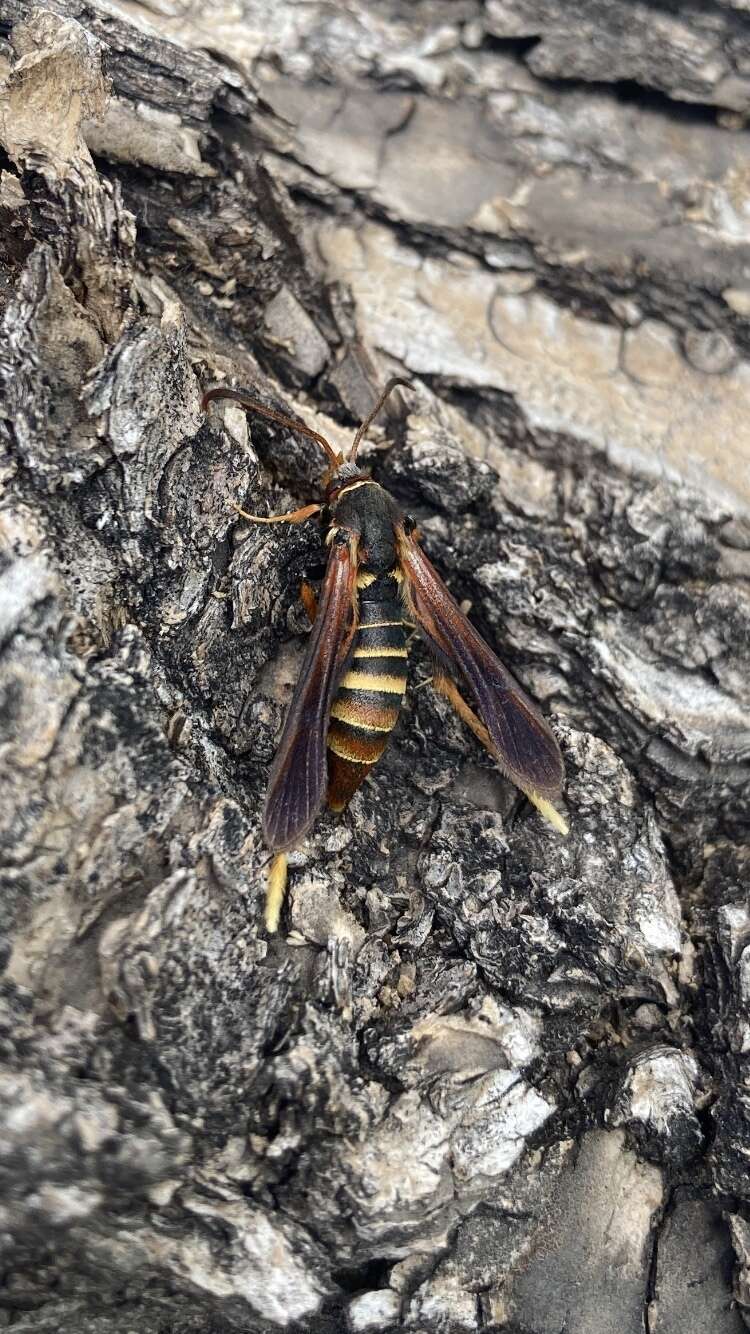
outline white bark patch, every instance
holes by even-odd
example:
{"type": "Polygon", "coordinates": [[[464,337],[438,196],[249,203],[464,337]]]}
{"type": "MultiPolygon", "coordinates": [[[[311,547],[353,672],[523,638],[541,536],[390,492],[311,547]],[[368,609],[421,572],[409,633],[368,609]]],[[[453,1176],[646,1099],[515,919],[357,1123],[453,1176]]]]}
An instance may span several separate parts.
{"type": "Polygon", "coordinates": [[[93,171],[90,155],[81,134],[81,120],[103,116],[108,98],[108,85],[101,70],[101,48],[99,42],[76,21],[62,18],[48,11],[35,10],[29,18],[14,26],[12,38],[17,60],[0,86],[0,140],[14,163],[21,164],[32,154],[46,156],[60,176],[66,176],[74,164],[80,161],[93,171]]]}

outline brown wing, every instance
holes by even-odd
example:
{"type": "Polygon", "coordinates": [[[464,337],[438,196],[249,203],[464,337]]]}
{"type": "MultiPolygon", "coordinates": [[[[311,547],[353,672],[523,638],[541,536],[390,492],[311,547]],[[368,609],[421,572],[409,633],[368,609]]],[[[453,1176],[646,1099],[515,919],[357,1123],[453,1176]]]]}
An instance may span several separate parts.
{"type": "Polygon", "coordinates": [[[532,702],[463,614],[442,580],[414,539],[398,528],[399,560],[406,579],[408,598],[422,633],[439,658],[457,672],[469,688],[490,738],[496,758],[509,778],[525,792],[545,798],[556,797],[560,792],[564,776],[561,754],[554,735],[532,702]]]}
{"type": "Polygon", "coordinates": [[[302,838],[313,822],[324,800],[327,785],[326,740],[332,698],[350,647],[356,624],[354,613],[357,563],[356,538],[332,544],[320,598],[317,616],[309,637],[303,665],[286,718],[281,740],[271,769],[263,817],[263,832],[266,843],[275,852],[288,849],[302,838]]]}

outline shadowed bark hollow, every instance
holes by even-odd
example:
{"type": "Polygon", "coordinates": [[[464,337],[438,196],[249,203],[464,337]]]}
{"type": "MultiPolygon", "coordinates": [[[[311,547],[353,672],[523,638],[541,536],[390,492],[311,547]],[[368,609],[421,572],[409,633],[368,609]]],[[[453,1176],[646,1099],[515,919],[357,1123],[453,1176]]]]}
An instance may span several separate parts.
{"type": "Polygon", "coordinates": [[[66,1334],[259,1334],[263,1331],[555,1334],[736,1334],[750,1322],[750,910],[747,897],[750,755],[750,186],[750,16],[742,0],[686,5],[583,2],[574,21],[560,0],[202,4],[0,0],[0,708],[3,877],[0,924],[0,1328],[66,1334]],[[407,703],[388,751],[343,817],[322,816],[293,860],[281,934],[269,939],[261,926],[266,857],[259,829],[264,784],[305,641],[299,579],[322,561],[318,527],[263,528],[240,521],[233,506],[270,514],[318,499],[324,461],[313,443],[225,404],[200,412],[202,389],[220,381],[244,386],[344,445],[391,373],[412,378],[370,434],[365,461],[418,520],[426,549],[475,623],[550,716],[565,755],[567,840],[544,825],[426,681],[431,661],[415,642],[407,703]]]}

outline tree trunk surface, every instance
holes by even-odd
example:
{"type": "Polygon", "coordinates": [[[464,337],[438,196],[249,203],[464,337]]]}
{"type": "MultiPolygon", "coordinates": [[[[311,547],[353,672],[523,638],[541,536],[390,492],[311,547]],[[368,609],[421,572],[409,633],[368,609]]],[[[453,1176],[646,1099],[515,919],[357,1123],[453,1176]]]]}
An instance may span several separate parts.
{"type": "Polygon", "coordinates": [[[737,1334],[750,1323],[750,322],[750,14],[744,0],[695,3],[523,0],[182,3],[0,0],[0,536],[0,819],[4,848],[0,933],[0,1327],[57,1334],[258,1334],[262,1331],[561,1334],[737,1334]],[[208,384],[237,384],[344,446],[392,373],[411,378],[370,432],[363,458],[419,524],[425,548],[478,628],[550,716],[565,755],[567,839],[543,824],[430,685],[430,655],[414,641],[407,704],[388,751],[342,817],[324,813],[292,860],[281,933],[270,938],[261,924],[267,862],[259,821],[268,770],[305,642],[299,580],[323,560],[318,525],[252,526],[232,506],[268,515],[317,500],[326,462],[315,443],[224,403],[200,410],[208,384]]]}

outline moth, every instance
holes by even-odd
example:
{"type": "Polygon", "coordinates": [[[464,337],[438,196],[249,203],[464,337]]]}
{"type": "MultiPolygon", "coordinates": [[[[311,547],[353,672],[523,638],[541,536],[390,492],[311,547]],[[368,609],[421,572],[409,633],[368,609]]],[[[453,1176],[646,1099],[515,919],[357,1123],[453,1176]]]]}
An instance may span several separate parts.
{"type": "Polygon", "coordinates": [[[229,399],[319,443],[328,460],[322,500],[286,514],[267,517],[252,515],[236,506],[243,518],[256,523],[300,523],[320,513],[328,556],[319,598],[303,583],[302,598],[313,625],[270,775],[262,819],[263,837],[272,854],[264,919],[269,933],[277,930],[286,885],[287,855],[307,834],[325,802],[335,812],[343,811],[385,749],[405,698],[409,636],[415,626],[428,644],[436,664],[432,685],[446,697],[506,775],[560,833],[567,834],[567,825],[553,803],[560,795],[565,771],[557,741],[540,712],[468,620],[423,551],[416,523],[356,460],[360,442],[395,386],[410,384],[396,376],[388,382],[345,457],[320,434],[263,405],[243,391],[217,387],[204,394],[204,407],[212,400],[229,399]],[[456,678],[473,702],[467,703],[452,677],[456,678]]]}

